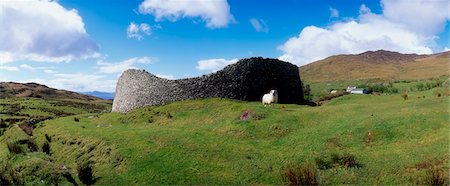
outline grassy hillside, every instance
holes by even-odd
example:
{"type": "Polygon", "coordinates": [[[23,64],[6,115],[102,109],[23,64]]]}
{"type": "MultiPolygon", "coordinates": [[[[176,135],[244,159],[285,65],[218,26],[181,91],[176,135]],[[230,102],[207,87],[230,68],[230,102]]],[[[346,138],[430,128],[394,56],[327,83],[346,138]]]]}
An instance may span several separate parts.
{"type": "Polygon", "coordinates": [[[101,100],[100,98],[79,93],[70,91],[54,89],[41,84],[33,83],[26,83],[4,82],[0,82],[0,98],[33,98],[56,99],[72,99],[88,101],[101,100]]]}
{"type": "Polygon", "coordinates": [[[304,66],[300,67],[300,72],[302,80],[310,83],[327,82],[340,82],[347,81],[370,80],[418,80],[438,77],[444,75],[449,75],[450,69],[450,53],[447,52],[430,55],[401,54],[396,52],[392,52],[380,50],[373,52],[371,51],[355,55],[342,55],[332,56],[325,59],[314,62],[304,66]]]}
{"type": "Polygon", "coordinates": [[[53,162],[53,158],[48,150],[45,144],[38,144],[36,130],[44,126],[47,121],[56,118],[89,113],[99,113],[111,110],[111,102],[102,100],[89,101],[73,99],[52,99],[30,98],[10,98],[8,99],[0,99],[0,185],[23,185],[21,184],[34,185],[63,184],[75,183],[67,169],[57,162],[53,162]]]}
{"type": "MultiPolygon", "coordinates": [[[[320,184],[411,184],[422,183],[428,172],[437,168],[446,170],[450,169],[448,156],[449,142],[448,134],[449,98],[447,94],[439,97],[434,93],[438,90],[446,92],[447,89],[435,88],[431,90],[411,92],[407,101],[399,94],[375,96],[371,95],[349,95],[335,99],[320,107],[278,104],[267,108],[256,102],[242,102],[225,99],[208,99],[177,102],[158,107],[148,107],[135,110],[127,114],[108,113],[100,114],[84,114],[64,117],[46,121],[33,132],[39,151],[22,153],[12,156],[5,144],[0,147],[0,159],[9,159],[16,171],[32,183],[34,177],[24,176],[35,169],[25,165],[37,165],[53,171],[54,179],[49,179],[43,174],[32,174],[48,183],[68,183],[71,177],[73,182],[82,183],[77,170],[81,167],[92,167],[93,177],[91,181],[101,185],[186,184],[283,184],[281,177],[283,168],[309,161],[315,165],[320,184]],[[44,144],[48,144],[49,152],[43,153],[44,144]],[[51,159],[50,164],[41,163],[51,159]]],[[[0,137],[2,143],[13,137],[15,141],[28,137],[12,127],[6,134],[0,137]]]]}

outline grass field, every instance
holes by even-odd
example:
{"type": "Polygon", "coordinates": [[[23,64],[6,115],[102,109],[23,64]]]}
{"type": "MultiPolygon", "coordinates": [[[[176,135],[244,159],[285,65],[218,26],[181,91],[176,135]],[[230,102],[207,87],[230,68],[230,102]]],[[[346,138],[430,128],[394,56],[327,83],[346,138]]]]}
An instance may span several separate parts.
{"type": "Polygon", "coordinates": [[[283,184],[282,171],[285,167],[309,162],[313,163],[320,184],[422,184],[428,172],[437,169],[448,171],[450,167],[449,162],[449,95],[436,96],[435,92],[439,87],[426,91],[409,92],[408,100],[403,99],[400,94],[373,96],[375,95],[348,95],[334,99],[320,107],[277,104],[271,107],[265,108],[259,102],[243,102],[225,99],[208,99],[177,102],[158,107],[148,107],[135,110],[127,114],[107,113],[102,114],[83,112],[42,122],[33,132],[33,138],[39,150],[33,152],[28,151],[14,155],[9,151],[4,142],[30,139],[16,126],[11,126],[1,137],[0,158],[7,159],[3,164],[13,168],[24,179],[26,184],[70,183],[70,177],[78,184],[83,183],[77,174],[77,169],[82,165],[91,165],[93,176],[92,181],[99,185],[188,184],[283,184]],[[333,157],[349,157],[355,166],[333,162],[333,157]],[[245,111],[249,114],[248,120],[241,120],[240,115],[245,111]],[[45,143],[49,144],[49,152],[45,153],[42,149],[45,143]]]}
{"type": "MultiPolygon", "coordinates": [[[[398,93],[402,93],[406,91],[409,92],[416,92],[430,89],[435,87],[431,85],[439,84],[441,87],[450,85],[449,76],[441,76],[441,77],[422,80],[401,80],[403,81],[395,80],[376,80],[378,79],[366,80],[345,81],[339,82],[321,82],[317,83],[304,81],[304,85],[310,85],[311,91],[312,97],[311,95],[312,100],[316,100],[320,98],[329,94],[331,90],[345,90],[349,86],[356,86],[361,88],[365,88],[364,85],[383,84],[387,84],[388,88],[397,89],[398,93]]],[[[438,88],[434,91],[439,90],[438,88]]]]}

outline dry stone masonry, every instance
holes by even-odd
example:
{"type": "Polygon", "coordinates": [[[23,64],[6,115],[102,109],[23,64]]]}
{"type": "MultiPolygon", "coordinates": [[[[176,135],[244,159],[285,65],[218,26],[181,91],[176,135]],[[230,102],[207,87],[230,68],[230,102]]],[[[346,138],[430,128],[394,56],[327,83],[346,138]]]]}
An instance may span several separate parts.
{"type": "Polygon", "coordinates": [[[166,104],[175,101],[190,99],[215,97],[224,98],[228,98],[247,101],[260,101],[263,95],[273,89],[278,90],[279,103],[300,103],[304,102],[301,80],[299,74],[298,67],[292,64],[275,59],[266,59],[260,57],[256,58],[240,59],[237,63],[230,65],[215,73],[193,78],[174,80],[169,80],[157,77],[143,70],[130,69],[124,72],[120,77],[117,84],[115,98],[113,102],[112,111],[115,112],[125,113],[133,109],[145,106],[153,106],[166,104]]]}

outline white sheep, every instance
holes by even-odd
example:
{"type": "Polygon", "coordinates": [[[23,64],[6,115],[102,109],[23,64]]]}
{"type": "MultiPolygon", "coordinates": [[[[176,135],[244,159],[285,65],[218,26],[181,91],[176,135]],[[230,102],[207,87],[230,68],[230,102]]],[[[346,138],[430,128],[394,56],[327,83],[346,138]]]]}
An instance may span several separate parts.
{"type": "Polygon", "coordinates": [[[264,96],[262,98],[262,102],[265,107],[268,105],[269,105],[270,107],[271,103],[276,103],[278,100],[278,95],[277,90],[271,90],[268,94],[264,94],[264,96]]]}

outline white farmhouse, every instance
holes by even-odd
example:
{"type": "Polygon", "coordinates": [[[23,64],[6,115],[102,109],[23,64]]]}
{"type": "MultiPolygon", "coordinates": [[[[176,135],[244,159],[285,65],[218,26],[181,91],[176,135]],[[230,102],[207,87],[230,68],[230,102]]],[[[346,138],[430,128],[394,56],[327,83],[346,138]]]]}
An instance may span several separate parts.
{"type": "Polygon", "coordinates": [[[349,86],[348,86],[346,91],[352,94],[368,94],[368,91],[366,89],[360,88],[349,86]]]}

